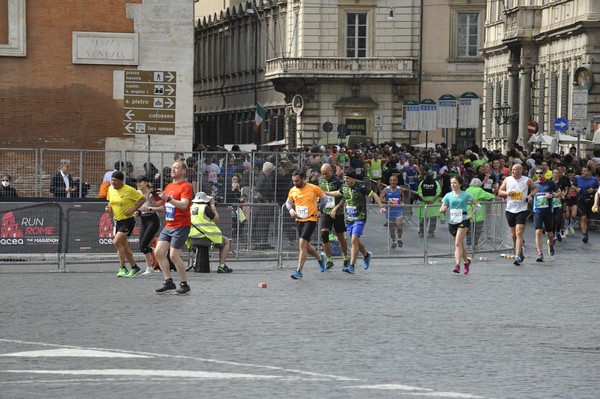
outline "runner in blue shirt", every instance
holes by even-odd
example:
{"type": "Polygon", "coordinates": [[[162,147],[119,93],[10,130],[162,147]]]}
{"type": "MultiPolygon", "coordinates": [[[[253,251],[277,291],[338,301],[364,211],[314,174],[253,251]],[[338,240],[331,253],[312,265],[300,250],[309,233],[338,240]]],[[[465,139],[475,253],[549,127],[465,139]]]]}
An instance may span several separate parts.
{"type": "Polygon", "coordinates": [[[534,183],[538,189],[533,198],[533,210],[535,234],[535,240],[538,253],[536,261],[540,262],[544,262],[543,254],[542,233],[544,229],[548,240],[548,251],[549,255],[554,256],[555,252],[554,245],[554,233],[553,198],[559,195],[560,191],[558,185],[552,180],[547,180],[546,175],[544,170],[540,168],[536,168],[535,173],[537,179],[534,183]]]}
{"type": "Polygon", "coordinates": [[[461,176],[451,177],[450,183],[452,190],[444,196],[439,212],[444,214],[449,208],[449,228],[450,234],[455,238],[455,257],[456,265],[452,272],[456,273],[460,273],[460,266],[461,258],[464,262],[464,275],[468,274],[472,261],[468,256],[465,243],[465,237],[470,227],[470,220],[480,206],[474,198],[469,194],[461,190],[463,180],[461,176]],[[468,203],[472,203],[474,205],[472,213],[468,214],[467,209],[468,203]]]}
{"type": "Polygon", "coordinates": [[[576,177],[572,184],[573,187],[578,194],[578,212],[580,216],[580,227],[583,234],[583,243],[587,243],[589,239],[588,234],[588,220],[591,216],[594,196],[600,185],[598,179],[595,177],[591,176],[591,170],[589,166],[584,166],[582,169],[581,175],[576,177]]]}

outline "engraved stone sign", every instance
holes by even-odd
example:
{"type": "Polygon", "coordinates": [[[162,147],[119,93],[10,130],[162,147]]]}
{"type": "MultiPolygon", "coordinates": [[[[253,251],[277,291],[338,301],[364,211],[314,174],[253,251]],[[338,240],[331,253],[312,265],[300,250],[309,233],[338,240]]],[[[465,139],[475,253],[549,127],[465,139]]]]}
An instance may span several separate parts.
{"type": "Polygon", "coordinates": [[[115,65],[138,65],[138,34],[134,33],[113,33],[91,32],[72,32],[72,62],[75,64],[92,64],[115,65]]]}

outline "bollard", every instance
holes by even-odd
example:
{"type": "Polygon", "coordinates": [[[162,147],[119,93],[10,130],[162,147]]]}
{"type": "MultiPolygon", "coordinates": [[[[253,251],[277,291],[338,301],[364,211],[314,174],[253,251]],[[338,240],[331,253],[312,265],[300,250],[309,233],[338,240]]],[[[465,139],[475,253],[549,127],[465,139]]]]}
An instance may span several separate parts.
{"type": "Polygon", "coordinates": [[[198,273],[210,273],[210,268],[209,247],[207,246],[197,246],[196,259],[195,265],[193,270],[198,273]]]}

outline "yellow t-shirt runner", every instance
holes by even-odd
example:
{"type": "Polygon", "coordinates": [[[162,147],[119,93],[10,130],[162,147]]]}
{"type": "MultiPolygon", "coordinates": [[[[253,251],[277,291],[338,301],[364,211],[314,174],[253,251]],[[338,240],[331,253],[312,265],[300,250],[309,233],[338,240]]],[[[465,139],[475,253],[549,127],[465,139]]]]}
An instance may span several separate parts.
{"type": "Polygon", "coordinates": [[[296,216],[296,221],[304,222],[307,221],[312,221],[316,222],[318,218],[317,214],[318,210],[317,201],[324,193],[321,188],[313,184],[307,183],[302,188],[292,187],[289,192],[288,199],[294,203],[297,217],[296,216]]]}
{"type": "Polygon", "coordinates": [[[109,201],[109,205],[113,213],[113,217],[115,221],[125,220],[134,216],[127,216],[125,213],[126,210],[133,208],[137,201],[141,199],[143,195],[131,186],[127,185],[123,185],[123,187],[117,190],[112,186],[109,187],[106,199],[109,201]]]}

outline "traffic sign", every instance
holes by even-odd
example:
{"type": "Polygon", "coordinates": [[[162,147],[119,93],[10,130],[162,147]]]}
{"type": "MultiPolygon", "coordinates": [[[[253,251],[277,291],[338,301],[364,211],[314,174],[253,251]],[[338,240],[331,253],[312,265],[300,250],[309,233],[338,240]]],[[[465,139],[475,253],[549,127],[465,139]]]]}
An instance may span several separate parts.
{"type": "Polygon", "coordinates": [[[377,114],[376,113],[375,118],[374,126],[376,130],[381,130],[381,129],[383,126],[383,115],[381,114],[377,114]]]}
{"type": "Polygon", "coordinates": [[[346,124],[340,124],[337,126],[338,138],[343,139],[345,138],[348,133],[348,128],[346,124]]]}
{"type": "Polygon", "coordinates": [[[554,129],[558,131],[563,132],[567,130],[569,125],[568,120],[564,118],[557,118],[554,123],[554,129]]]}
{"type": "Polygon", "coordinates": [[[124,133],[129,134],[175,134],[176,98],[176,72],[167,71],[124,70],[124,133]]]}
{"type": "Polygon", "coordinates": [[[327,133],[330,133],[333,129],[333,124],[329,121],[325,122],[324,121],[322,128],[323,126],[323,130],[327,133]]]}
{"type": "Polygon", "coordinates": [[[539,128],[538,123],[534,121],[530,121],[528,124],[528,133],[530,134],[534,134],[538,132],[539,128]]]}

